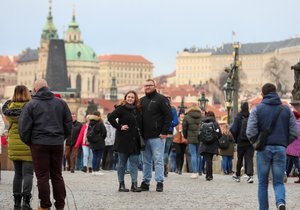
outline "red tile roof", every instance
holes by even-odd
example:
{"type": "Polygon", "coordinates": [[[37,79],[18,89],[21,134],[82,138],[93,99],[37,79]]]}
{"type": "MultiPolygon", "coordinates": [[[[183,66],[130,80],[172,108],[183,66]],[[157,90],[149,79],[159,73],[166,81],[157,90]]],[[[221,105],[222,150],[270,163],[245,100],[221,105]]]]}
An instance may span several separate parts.
{"type": "Polygon", "coordinates": [[[18,58],[19,57],[7,56],[0,56],[0,71],[1,73],[6,72],[15,72],[16,70],[16,62],[18,58]]]}
{"type": "Polygon", "coordinates": [[[142,56],[136,55],[127,55],[113,54],[111,55],[102,55],[98,56],[99,61],[102,62],[108,61],[117,62],[122,62],[135,63],[152,64],[151,62],[146,59],[142,56]]]}

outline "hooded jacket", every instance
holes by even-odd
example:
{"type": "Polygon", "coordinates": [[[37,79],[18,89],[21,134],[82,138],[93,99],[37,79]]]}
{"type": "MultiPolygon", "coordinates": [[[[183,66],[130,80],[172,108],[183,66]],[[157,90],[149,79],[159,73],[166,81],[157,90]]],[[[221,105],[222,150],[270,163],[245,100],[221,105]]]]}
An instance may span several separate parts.
{"type": "Polygon", "coordinates": [[[31,151],[30,150],[29,146],[28,146],[21,141],[18,129],[19,125],[19,116],[15,113],[21,113],[22,108],[25,104],[25,102],[13,102],[9,101],[9,103],[5,103],[5,106],[3,106],[3,112],[7,119],[9,123],[8,136],[8,156],[10,160],[15,161],[32,161],[31,151]]]}
{"type": "Polygon", "coordinates": [[[91,129],[92,129],[94,134],[93,137],[88,140],[90,144],[90,148],[95,150],[104,149],[105,147],[105,143],[104,139],[105,139],[107,134],[106,129],[103,122],[102,122],[101,118],[95,115],[89,115],[89,119],[90,121],[87,132],[88,133],[90,128],[91,129]]]}
{"type": "Polygon", "coordinates": [[[242,141],[240,138],[240,132],[242,124],[242,120],[245,116],[245,118],[249,117],[250,113],[249,112],[249,107],[248,102],[245,102],[241,104],[241,110],[236,116],[231,126],[230,127],[230,131],[236,143],[240,146],[249,146],[251,145],[250,141],[246,142],[247,141],[242,141]]]}
{"type": "MultiPolygon", "coordinates": [[[[278,108],[282,104],[280,99],[276,92],[271,92],[263,97],[262,102],[255,107],[250,114],[248,121],[246,133],[248,138],[251,142],[255,142],[260,132],[265,130],[269,128],[271,124],[273,118],[278,108]]],[[[267,138],[266,145],[284,146],[285,147],[295,139],[298,137],[298,126],[295,119],[294,115],[291,110],[287,106],[283,106],[283,110],[281,111],[276,123],[271,133],[267,138]]]]}
{"type": "Polygon", "coordinates": [[[201,121],[201,112],[199,108],[195,106],[188,110],[186,115],[183,120],[182,128],[183,132],[183,136],[187,139],[189,144],[197,144],[199,143],[198,139],[199,125],[201,121]]]}
{"type": "Polygon", "coordinates": [[[55,97],[53,93],[46,87],[42,87],[32,98],[32,100],[25,105],[21,113],[19,120],[19,132],[21,139],[30,144],[51,145],[63,145],[65,139],[70,135],[72,127],[72,120],[71,113],[68,106],[64,100],[55,97]]]}

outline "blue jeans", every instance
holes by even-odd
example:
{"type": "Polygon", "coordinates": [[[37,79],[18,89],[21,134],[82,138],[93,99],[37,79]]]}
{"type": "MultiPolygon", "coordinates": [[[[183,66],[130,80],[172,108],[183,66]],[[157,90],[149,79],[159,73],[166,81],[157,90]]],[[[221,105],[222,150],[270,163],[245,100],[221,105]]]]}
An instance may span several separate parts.
{"type": "Polygon", "coordinates": [[[164,164],[167,165],[168,165],[169,160],[169,156],[171,148],[172,143],[173,141],[173,137],[167,137],[166,139],[164,153],[164,164]]]}
{"type": "Polygon", "coordinates": [[[90,147],[86,146],[82,146],[83,152],[83,165],[85,168],[86,166],[87,168],[88,160],[90,165],[88,166],[92,168],[92,161],[93,157],[92,150],[91,151],[90,147]]]}
{"type": "Polygon", "coordinates": [[[94,149],[92,150],[93,154],[93,158],[92,165],[93,171],[99,171],[100,169],[100,164],[102,157],[104,149],[94,149]]]}
{"type": "Polygon", "coordinates": [[[175,172],[177,167],[176,162],[176,151],[174,150],[172,150],[170,154],[171,164],[171,172],[175,172]]]}
{"type": "Polygon", "coordinates": [[[165,139],[156,138],[146,139],[146,146],[144,151],[142,151],[143,159],[143,181],[147,184],[149,184],[151,180],[152,176],[152,165],[154,161],[155,175],[155,180],[162,183],[164,180],[164,162],[163,158],[165,145],[165,139]]]}
{"type": "Polygon", "coordinates": [[[277,206],[281,203],[285,204],[285,195],[284,178],[284,174],[286,167],[286,148],[282,146],[271,146],[267,145],[263,151],[258,151],[256,155],[257,164],[258,186],[258,190],[259,210],[269,210],[268,193],[268,185],[269,173],[270,169],[272,170],[273,180],[273,189],[274,187],[276,206],[277,206]]]}
{"type": "Polygon", "coordinates": [[[127,169],[127,165],[128,159],[130,163],[130,167],[129,169],[131,177],[132,182],[137,182],[138,170],[139,159],[139,155],[137,154],[118,153],[119,157],[119,161],[117,169],[118,179],[119,182],[124,182],[125,170],[127,169]]]}
{"type": "Polygon", "coordinates": [[[222,166],[222,170],[224,174],[231,173],[232,173],[232,158],[233,158],[232,156],[228,156],[224,155],[223,157],[222,155],[222,163],[221,161],[222,166]]]}
{"type": "Polygon", "coordinates": [[[81,170],[83,166],[83,153],[82,146],[80,146],[77,151],[76,166],[76,170],[81,170]]]}
{"type": "Polygon", "coordinates": [[[188,144],[189,148],[189,150],[191,157],[192,172],[194,173],[198,173],[199,172],[200,164],[200,160],[201,158],[198,152],[199,144],[188,144]]]}

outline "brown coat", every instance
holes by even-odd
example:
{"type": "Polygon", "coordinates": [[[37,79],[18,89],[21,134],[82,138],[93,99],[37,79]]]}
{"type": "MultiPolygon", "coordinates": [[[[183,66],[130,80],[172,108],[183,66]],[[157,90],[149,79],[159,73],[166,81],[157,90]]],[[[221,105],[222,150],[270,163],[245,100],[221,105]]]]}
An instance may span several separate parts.
{"type": "Polygon", "coordinates": [[[219,153],[220,153],[221,156],[234,156],[234,139],[232,135],[230,134],[224,134],[224,133],[221,135],[229,135],[228,137],[229,143],[229,147],[226,149],[220,149],[219,153]]]}

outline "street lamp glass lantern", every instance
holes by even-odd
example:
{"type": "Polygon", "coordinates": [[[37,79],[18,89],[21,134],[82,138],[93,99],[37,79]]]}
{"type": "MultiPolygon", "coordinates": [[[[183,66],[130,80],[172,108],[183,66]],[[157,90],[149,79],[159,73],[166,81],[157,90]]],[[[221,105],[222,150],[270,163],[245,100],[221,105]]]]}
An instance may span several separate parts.
{"type": "Polygon", "coordinates": [[[225,98],[226,106],[231,106],[232,101],[233,97],[234,87],[233,89],[232,85],[230,81],[227,81],[225,84],[223,89],[225,98]]]}
{"type": "Polygon", "coordinates": [[[206,109],[207,102],[209,101],[206,97],[205,99],[205,94],[203,91],[201,94],[201,98],[198,100],[200,104],[200,109],[203,111],[207,110],[206,109]]]}

